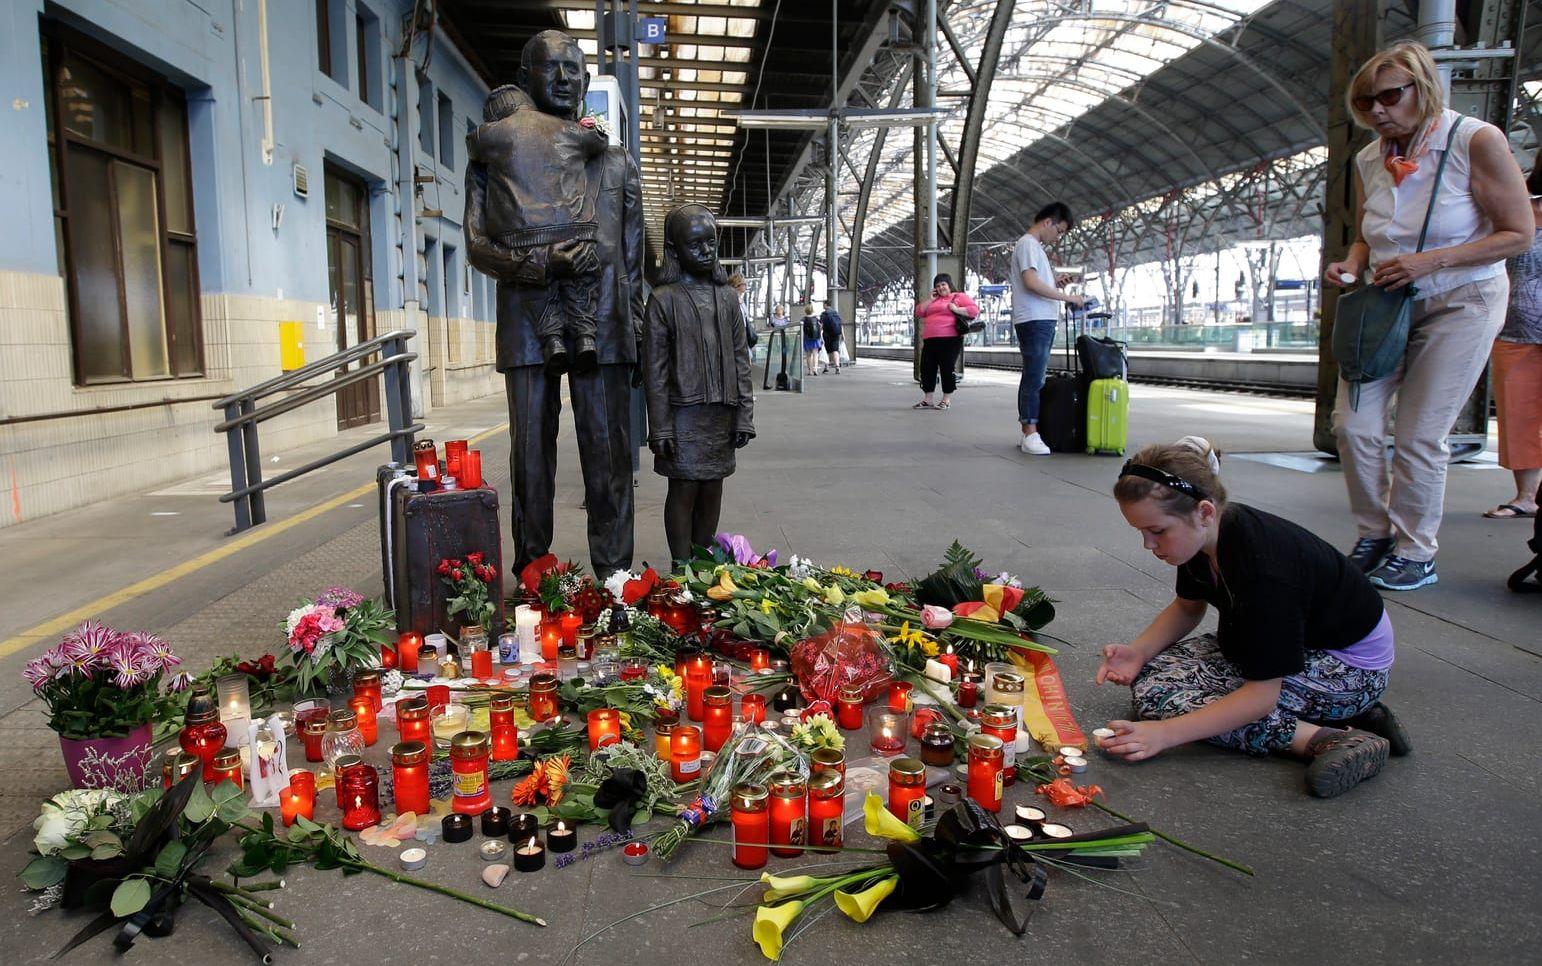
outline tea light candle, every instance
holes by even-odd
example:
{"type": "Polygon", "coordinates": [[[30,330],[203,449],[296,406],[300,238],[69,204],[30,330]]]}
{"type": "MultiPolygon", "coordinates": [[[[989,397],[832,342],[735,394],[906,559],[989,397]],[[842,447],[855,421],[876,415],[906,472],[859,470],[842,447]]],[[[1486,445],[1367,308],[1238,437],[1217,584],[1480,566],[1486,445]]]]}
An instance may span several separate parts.
{"type": "Polygon", "coordinates": [[[399,854],[399,861],[403,869],[407,871],[415,871],[423,869],[427,864],[427,851],[421,848],[415,847],[406,849],[399,854]]]}
{"type": "Polygon", "coordinates": [[[1095,743],[1099,748],[1103,748],[1116,736],[1116,732],[1112,728],[1103,727],[1093,730],[1092,735],[1095,743]]]}
{"type": "Polygon", "coordinates": [[[1061,746],[1058,750],[1058,755],[1065,758],[1079,757],[1083,757],[1083,749],[1075,746],[1061,746]]]}
{"type": "Polygon", "coordinates": [[[576,846],[576,830],[565,826],[564,822],[559,820],[556,826],[547,833],[547,847],[554,853],[564,853],[572,851],[576,846]]]}
{"type": "Polygon", "coordinates": [[[479,847],[480,858],[485,862],[500,862],[506,859],[509,849],[508,843],[501,838],[484,840],[479,847]]]}
{"type": "Polygon", "coordinates": [[[623,848],[623,860],[627,865],[638,866],[645,864],[649,857],[649,848],[646,843],[633,841],[626,844],[623,848]]]}
{"type": "Polygon", "coordinates": [[[1054,823],[1045,823],[1040,826],[1040,834],[1047,838],[1056,839],[1064,839],[1072,837],[1073,831],[1068,827],[1062,824],[1054,823]]]}
{"type": "Polygon", "coordinates": [[[539,832],[539,824],[536,816],[529,813],[520,813],[512,818],[509,825],[508,837],[510,842],[516,844],[522,843],[538,836],[539,832]]]}
{"type": "Polygon", "coordinates": [[[511,811],[505,806],[492,806],[482,813],[480,818],[481,830],[482,835],[490,837],[502,837],[509,834],[509,826],[511,811]]]}
{"type": "Polygon", "coordinates": [[[544,867],[546,850],[533,835],[526,843],[515,849],[514,856],[514,866],[517,871],[524,873],[537,871],[544,867]]]}
{"type": "Polygon", "coordinates": [[[1026,826],[1017,824],[1012,824],[1004,827],[1004,830],[1010,839],[1016,842],[1023,842],[1031,840],[1033,836],[1031,829],[1026,826]]]}
{"type": "Polygon", "coordinates": [[[1046,819],[1046,813],[1038,807],[1027,805],[1016,805],[1015,810],[1015,816],[1019,822],[1032,826],[1042,824],[1046,819]]]}
{"type": "Polygon", "coordinates": [[[1087,760],[1079,756],[1066,756],[1063,760],[1065,765],[1069,768],[1072,773],[1078,774],[1083,773],[1087,770],[1088,764],[1087,760]]]}
{"type": "Polygon", "coordinates": [[[473,831],[472,818],[469,814],[453,813],[444,817],[441,824],[443,837],[446,843],[457,843],[464,842],[470,839],[473,831]]]}

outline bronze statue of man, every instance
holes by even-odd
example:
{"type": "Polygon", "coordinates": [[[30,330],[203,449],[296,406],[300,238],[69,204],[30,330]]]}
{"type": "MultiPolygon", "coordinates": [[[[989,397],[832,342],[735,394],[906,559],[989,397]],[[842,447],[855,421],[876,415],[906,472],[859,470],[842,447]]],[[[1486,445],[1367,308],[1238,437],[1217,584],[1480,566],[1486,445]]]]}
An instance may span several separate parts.
{"type": "Polygon", "coordinates": [[[471,264],[497,280],[497,369],[504,374],[510,415],[514,573],[549,550],[552,538],[561,373],[567,372],[585,491],[591,564],[599,579],[631,566],[633,552],[632,433],[629,407],[643,301],[644,222],[638,169],[625,148],[610,145],[598,150],[576,123],[582,118],[588,79],[585,56],[572,36],[552,29],[536,35],[523,47],[516,85],[490,93],[481,125],[469,135],[464,230],[471,264]]]}

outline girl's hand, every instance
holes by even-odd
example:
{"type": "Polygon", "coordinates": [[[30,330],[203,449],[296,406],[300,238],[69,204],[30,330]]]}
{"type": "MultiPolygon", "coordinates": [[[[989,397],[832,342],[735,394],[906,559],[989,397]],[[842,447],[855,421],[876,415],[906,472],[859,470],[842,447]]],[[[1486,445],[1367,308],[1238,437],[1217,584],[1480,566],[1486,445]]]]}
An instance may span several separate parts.
{"type": "Polygon", "coordinates": [[[1108,722],[1108,727],[1115,731],[1114,737],[1107,739],[1102,746],[1103,751],[1127,761],[1140,761],[1156,756],[1172,745],[1167,739],[1166,730],[1162,721],[1142,721],[1136,722],[1116,720],[1108,722]]]}
{"type": "Polygon", "coordinates": [[[1136,676],[1143,667],[1145,660],[1136,649],[1127,644],[1108,644],[1103,649],[1103,660],[1095,676],[1095,683],[1099,685],[1106,682],[1127,686],[1132,684],[1136,676]]]}

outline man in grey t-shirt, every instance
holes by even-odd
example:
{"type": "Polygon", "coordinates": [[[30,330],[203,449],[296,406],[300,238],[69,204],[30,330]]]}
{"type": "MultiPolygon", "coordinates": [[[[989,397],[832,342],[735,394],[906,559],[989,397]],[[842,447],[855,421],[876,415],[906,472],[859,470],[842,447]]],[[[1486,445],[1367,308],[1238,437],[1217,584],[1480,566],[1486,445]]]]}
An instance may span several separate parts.
{"type": "Polygon", "coordinates": [[[1044,456],[1051,452],[1038,433],[1039,395],[1044,383],[1059,312],[1059,301],[1080,307],[1084,298],[1058,289],[1045,246],[1057,243],[1075,223],[1068,205],[1056,200],[1041,208],[1027,233],[1015,245],[1011,262],[1012,318],[1022,359],[1018,401],[1021,453],[1044,456]]]}

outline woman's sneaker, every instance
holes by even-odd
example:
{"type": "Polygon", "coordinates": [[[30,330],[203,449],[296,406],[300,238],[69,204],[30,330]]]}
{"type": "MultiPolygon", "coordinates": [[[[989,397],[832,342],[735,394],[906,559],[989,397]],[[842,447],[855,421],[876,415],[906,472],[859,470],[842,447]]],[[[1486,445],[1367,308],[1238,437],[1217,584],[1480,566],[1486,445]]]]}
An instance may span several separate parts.
{"type": "Polygon", "coordinates": [[[1361,537],[1348,554],[1348,559],[1364,573],[1369,573],[1379,567],[1387,558],[1394,548],[1395,542],[1393,537],[1379,538],[1361,537]]]}
{"type": "Polygon", "coordinates": [[[1021,453],[1032,455],[1049,455],[1051,450],[1043,440],[1038,432],[1022,436],[1019,445],[1021,453]]]}
{"type": "Polygon", "coordinates": [[[1392,554],[1367,575],[1373,585],[1384,590],[1397,591],[1409,591],[1437,583],[1438,579],[1434,561],[1418,561],[1392,554]]]}
{"type": "Polygon", "coordinates": [[[1308,750],[1313,757],[1306,771],[1306,782],[1309,792],[1316,797],[1331,798],[1350,790],[1361,782],[1378,774],[1385,764],[1391,749],[1386,739],[1364,732],[1348,732],[1324,728],[1313,738],[1308,750]]]}

